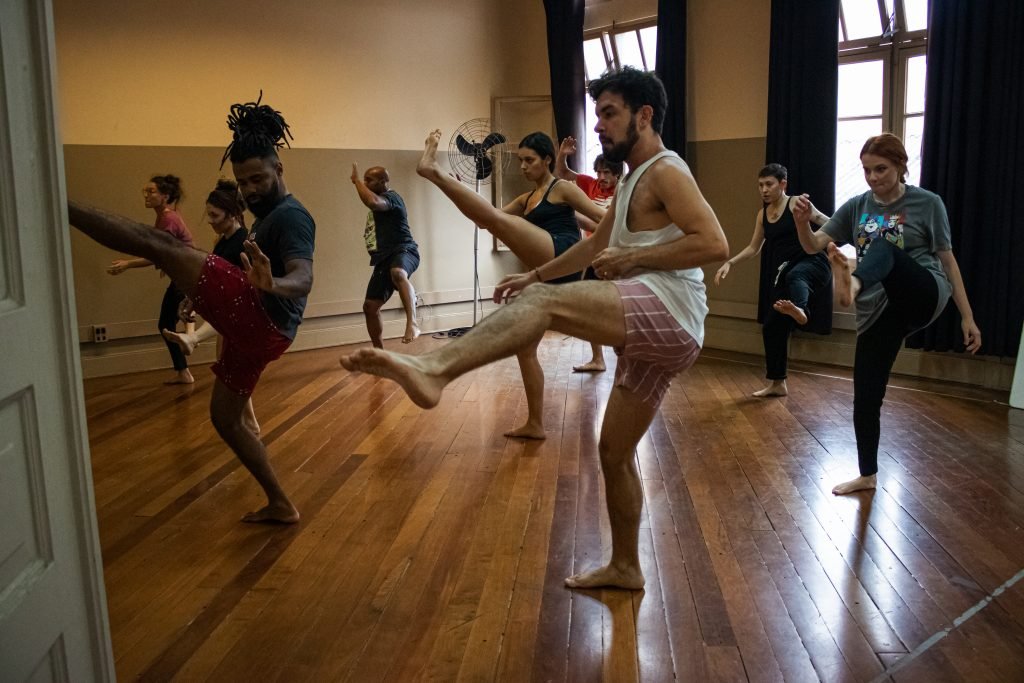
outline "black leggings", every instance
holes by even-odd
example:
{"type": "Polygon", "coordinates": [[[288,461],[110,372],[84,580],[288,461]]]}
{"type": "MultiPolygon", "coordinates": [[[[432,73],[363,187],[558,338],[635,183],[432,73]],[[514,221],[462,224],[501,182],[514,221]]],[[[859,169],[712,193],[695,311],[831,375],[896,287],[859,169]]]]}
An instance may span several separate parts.
{"type": "Polygon", "coordinates": [[[883,238],[872,242],[854,273],[861,281],[863,291],[880,282],[888,297],[888,304],[878,319],[857,337],[854,370],[854,425],[857,443],[860,474],[867,477],[878,472],[877,456],[880,431],[880,412],[892,366],[906,336],[929,323],[938,304],[938,287],[933,274],[883,238]]]}
{"type": "MultiPolygon", "coordinates": [[[[784,274],[784,288],[775,288],[773,295],[775,300],[787,298],[795,305],[808,314],[808,301],[812,292],[827,285],[831,276],[829,263],[823,259],[811,257],[802,259],[784,274]]],[[[796,322],[792,317],[778,313],[773,308],[769,308],[762,329],[766,366],[766,377],[770,380],[782,380],[787,378],[788,343],[791,332],[796,326],[796,322]]]]}
{"type": "MultiPolygon", "coordinates": [[[[172,283],[166,290],[162,300],[158,325],[158,332],[167,329],[172,331],[176,330],[178,319],[178,309],[180,304],[185,297],[172,283]]],[[[188,363],[179,345],[165,339],[165,343],[169,351],[175,371],[180,371],[188,368],[188,363]]]]}

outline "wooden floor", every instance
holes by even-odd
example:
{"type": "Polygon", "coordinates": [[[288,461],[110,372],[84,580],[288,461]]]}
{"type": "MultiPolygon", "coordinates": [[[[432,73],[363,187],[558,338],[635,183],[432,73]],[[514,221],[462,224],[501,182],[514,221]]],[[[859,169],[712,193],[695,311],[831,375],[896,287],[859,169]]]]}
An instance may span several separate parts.
{"type": "MultiPolygon", "coordinates": [[[[89,380],[85,389],[110,620],[119,680],[242,681],[870,681],[897,666],[896,681],[1024,681],[1024,581],[1002,590],[1024,567],[1024,417],[988,393],[935,384],[890,390],[883,416],[881,487],[876,493],[833,498],[830,487],[856,473],[849,372],[803,366],[791,374],[789,398],[765,400],[747,398],[763,382],[759,359],[710,351],[675,383],[637,454],[645,491],[641,547],[647,591],[566,591],[562,577],[600,561],[609,544],[595,440],[613,375],[575,376],[569,370],[588,350],[582,342],[549,334],[540,351],[547,374],[547,442],[523,443],[500,436],[525,414],[524,398],[515,360],[494,364],[452,384],[437,409],[423,412],[392,383],[346,372],[337,365],[340,349],[288,354],[266,373],[254,399],[275,468],[304,516],[299,526],[272,528],[240,524],[239,516],[262,503],[257,486],[217,437],[206,414],[212,375],[200,367],[193,388],[164,387],[165,372],[89,380]],[[983,606],[943,639],[934,639],[980,602],[983,606]]],[[[417,353],[451,342],[424,338],[407,348],[417,353]]]]}

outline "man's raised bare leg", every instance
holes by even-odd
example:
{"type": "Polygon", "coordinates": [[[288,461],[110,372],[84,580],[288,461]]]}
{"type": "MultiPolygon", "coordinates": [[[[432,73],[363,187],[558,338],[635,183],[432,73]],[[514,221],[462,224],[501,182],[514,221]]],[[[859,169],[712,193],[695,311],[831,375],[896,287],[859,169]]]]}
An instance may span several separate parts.
{"type": "Polygon", "coordinates": [[[120,252],[147,259],[168,275],[179,289],[189,295],[194,291],[207,254],[187,246],[173,236],[123,217],[68,200],[69,222],[81,231],[102,245],[120,252]]]}
{"type": "Polygon", "coordinates": [[[245,423],[243,417],[250,397],[237,395],[217,379],[214,384],[210,407],[211,419],[221,437],[264,490],[268,503],[265,507],[245,515],[241,521],[256,523],[297,523],[300,515],[283,490],[269,461],[266,449],[262,442],[245,423]]]}
{"type": "Polygon", "coordinates": [[[546,438],[543,420],[543,402],[545,380],[544,373],[537,356],[539,345],[539,340],[538,343],[517,353],[517,358],[524,384],[526,395],[528,414],[526,423],[502,434],[507,437],[534,439],[542,440],[546,438]]]}
{"type": "Polygon", "coordinates": [[[639,559],[638,537],[643,500],[643,494],[634,451],[656,414],[658,406],[643,402],[632,392],[620,386],[614,386],[606,410],[599,444],[600,462],[605,481],[607,506],[612,538],[612,557],[607,565],[580,573],[565,579],[565,586],[572,588],[587,588],[608,587],[635,590],[643,588],[645,582],[639,559]]]}
{"type": "Polygon", "coordinates": [[[610,346],[621,346],[625,339],[624,313],[617,288],[609,282],[588,281],[559,285],[536,284],[527,287],[514,303],[504,306],[487,317],[467,334],[428,354],[412,356],[375,349],[361,349],[339,360],[346,369],[382,376],[397,381],[418,406],[432,408],[440,399],[443,388],[456,377],[488,363],[510,356],[539,341],[545,331],[549,329],[610,346]]]}

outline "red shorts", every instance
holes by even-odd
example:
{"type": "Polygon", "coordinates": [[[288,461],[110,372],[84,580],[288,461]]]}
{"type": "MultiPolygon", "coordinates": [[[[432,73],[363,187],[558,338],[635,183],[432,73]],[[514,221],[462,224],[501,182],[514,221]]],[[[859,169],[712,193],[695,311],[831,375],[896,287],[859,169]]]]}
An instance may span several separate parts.
{"type": "Polygon", "coordinates": [[[193,298],[194,309],[223,336],[222,356],[212,365],[212,370],[225,386],[239,395],[248,396],[253,392],[262,372],[268,364],[282,355],[292,342],[276,328],[263,307],[260,292],[248,280],[242,270],[216,255],[209,253],[201,271],[193,298]]]}
{"type": "Polygon", "coordinates": [[[646,404],[658,406],[675,375],[693,365],[701,350],[696,340],[683,329],[657,296],[645,285],[635,280],[617,280],[612,282],[618,288],[625,314],[626,339],[624,347],[614,349],[619,357],[615,377],[615,386],[621,386],[637,395],[646,404]]]}

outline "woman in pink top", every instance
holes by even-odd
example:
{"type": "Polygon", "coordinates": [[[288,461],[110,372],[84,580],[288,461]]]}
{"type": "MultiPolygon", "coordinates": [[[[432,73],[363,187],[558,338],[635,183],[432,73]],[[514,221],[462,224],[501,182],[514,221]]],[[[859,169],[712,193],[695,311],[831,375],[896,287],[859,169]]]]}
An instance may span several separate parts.
{"type": "MultiPolygon", "coordinates": [[[[143,192],[146,207],[154,210],[156,217],[154,228],[170,234],[189,246],[193,246],[192,235],[177,210],[177,205],[182,196],[181,182],[179,178],[170,174],[154,176],[144,187],[143,192]]],[[[167,329],[175,330],[178,319],[178,308],[185,296],[171,282],[163,296],[157,330],[167,329]]],[[[195,381],[189,370],[186,358],[177,344],[165,340],[170,354],[175,372],[175,377],[165,383],[172,384],[190,384],[195,381]]],[[[153,265],[150,261],[140,258],[114,260],[106,271],[114,276],[128,269],[145,267],[153,265]]]]}

